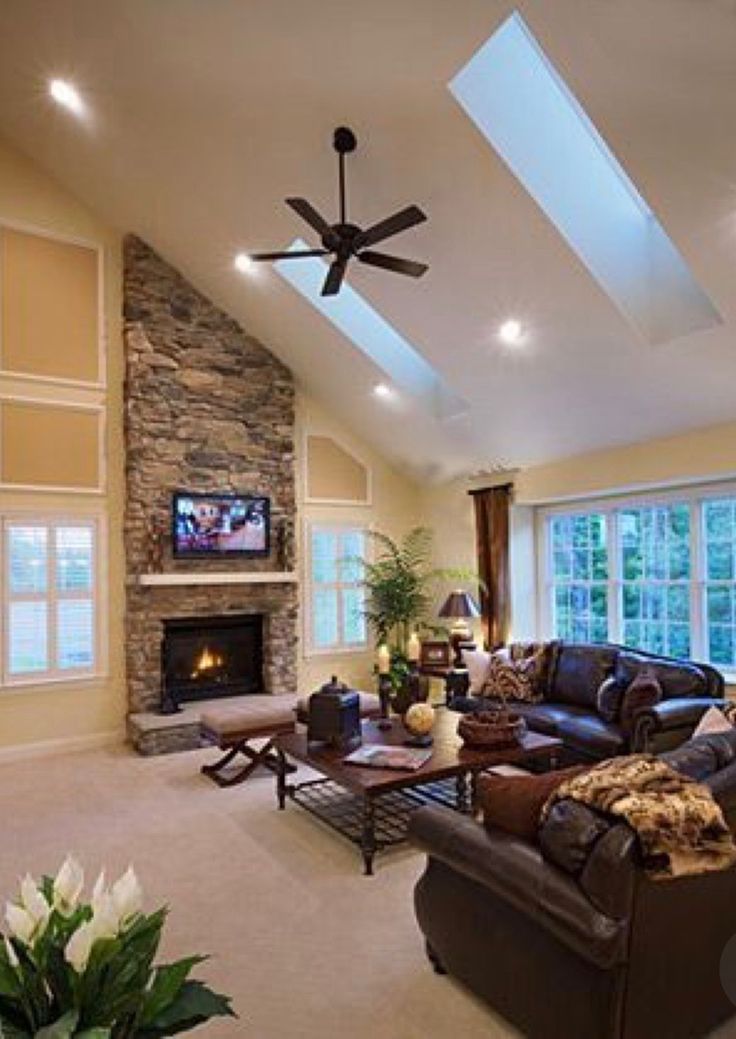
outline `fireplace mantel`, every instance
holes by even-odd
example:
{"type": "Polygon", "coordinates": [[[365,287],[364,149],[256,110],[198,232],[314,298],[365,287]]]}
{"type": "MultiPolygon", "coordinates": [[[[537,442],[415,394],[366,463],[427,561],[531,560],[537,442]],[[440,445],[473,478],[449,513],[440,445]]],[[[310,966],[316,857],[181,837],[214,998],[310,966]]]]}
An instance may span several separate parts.
{"type": "Polygon", "coordinates": [[[224,585],[251,584],[277,584],[296,583],[299,577],[295,572],[275,571],[254,572],[214,571],[212,572],[185,572],[151,573],[132,575],[129,579],[130,583],[146,586],[224,585]]]}

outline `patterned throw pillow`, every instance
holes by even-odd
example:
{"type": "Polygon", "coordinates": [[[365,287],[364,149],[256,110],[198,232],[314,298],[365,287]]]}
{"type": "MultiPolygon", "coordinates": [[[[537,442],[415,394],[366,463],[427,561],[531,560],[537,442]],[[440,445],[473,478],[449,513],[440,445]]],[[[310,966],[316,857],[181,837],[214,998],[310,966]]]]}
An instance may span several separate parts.
{"type": "Polygon", "coordinates": [[[544,663],[544,646],[531,653],[521,643],[510,646],[492,653],[484,695],[491,697],[502,697],[519,702],[532,703],[539,702],[542,698],[539,682],[540,673],[544,663]]]}

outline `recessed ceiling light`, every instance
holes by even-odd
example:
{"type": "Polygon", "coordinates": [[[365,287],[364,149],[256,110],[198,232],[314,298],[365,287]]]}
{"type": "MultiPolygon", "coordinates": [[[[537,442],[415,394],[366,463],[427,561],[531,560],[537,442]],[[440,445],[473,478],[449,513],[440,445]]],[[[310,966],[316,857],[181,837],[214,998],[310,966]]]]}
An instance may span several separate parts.
{"type": "Polygon", "coordinates": [[[234,263],[235,268],[240,272],[246,274],[251,274],[255,273],[256,265],[249,255],[242,253],[238,253],[235,258],[234,263]]]}
{"type": "Polygon", "coordinates": [[[500,326],[498,334],[501,340],[508,345],[516,345],[521,342],[523,335],[523,330],[520,322],[515,319],[508,319],[500,326]]]}
{"type": "Polygon", "coordinates": [[[384,399],[391,397],[393,393],[391,387],[384,383],[379,383],[374,386],[373,390],[373,394],[377,397],[384,399]]]}
{"type": "Polygon", "coordinates": [[[84,108],[84,104],[80,95],[74,86],[65,80],[56,78],[51,80],[49,84],[49,94],[56,102],[78,115],[83,113],[84,108]]]}

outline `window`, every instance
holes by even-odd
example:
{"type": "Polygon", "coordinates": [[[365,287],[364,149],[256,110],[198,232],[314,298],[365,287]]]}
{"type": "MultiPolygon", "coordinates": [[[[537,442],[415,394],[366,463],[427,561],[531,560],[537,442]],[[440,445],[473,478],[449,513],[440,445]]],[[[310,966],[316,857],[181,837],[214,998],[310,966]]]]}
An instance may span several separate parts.
{"type": "Polygon", "coordinates": [[[576,641],[612,641],[658,654],[702,659],[726,670],[736,671],[736,493],[712,493],[689,496],[671,494],[654,501],[617,502],[568,512],[560,510],[544,512],[543,528],[546,544],[544,626],[553,636],[576,641]]]}
{"type": "Polygon", "coordinates": [[[736,668],[736,614],[734,610],[736,583],[735,579],[734,559],[736,548],[736,499],[705,501],[703,508],[705,589],[705,612],[707,635],[707,653],[712,663],[729,668],[736,668]]]}
{"type": "Polygon", "coordinates": [[[362,529],[349,527],[312,525],[309,529],[309,560],[310,572],[307,626],[307,642],[309,651],[316,653],[365,649],[367,643],[367,631],[363,608],[364,597],[362,585],[366,547],[366,536],[362,529]]]}
{"type": "Polygon", "coordinates": [[[70,678],[97,673],[99,663],[97,612],[97,553],[98,549],[97,522],[89,519],[65,520],[6,517],[3,522],[3,586],[4,592],[3,629],[3,685],[70,678]]]}
{"type": "Polygon", "coordinates": [[[556,516],[551,520],[554,630],[557,637],[573,641],[598,642],[607,640],[608,620],[608,559],[606,543],[606,519],[604,515],[592,513],[556,516]]]}

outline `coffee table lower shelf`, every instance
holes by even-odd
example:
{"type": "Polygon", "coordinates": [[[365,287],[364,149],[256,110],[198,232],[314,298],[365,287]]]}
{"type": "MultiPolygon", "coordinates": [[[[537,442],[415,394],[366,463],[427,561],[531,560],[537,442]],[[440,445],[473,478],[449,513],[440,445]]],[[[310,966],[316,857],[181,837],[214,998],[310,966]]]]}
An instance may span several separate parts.
{"type": "Polygon", "coordinates": [[[412,813],[427,804],[437,804],[456,809],[465,805],[465,787],[454,778],[449,778],[385,793],[372,798],[363,797],[350,791],[331,779],[319,779],[296,784],[285,784],[284,795],[360,848],[363,854],[365,873],[371,875],[374,854],[382,849],[402,843],[406,840],[409,819],[412,813]]]}

